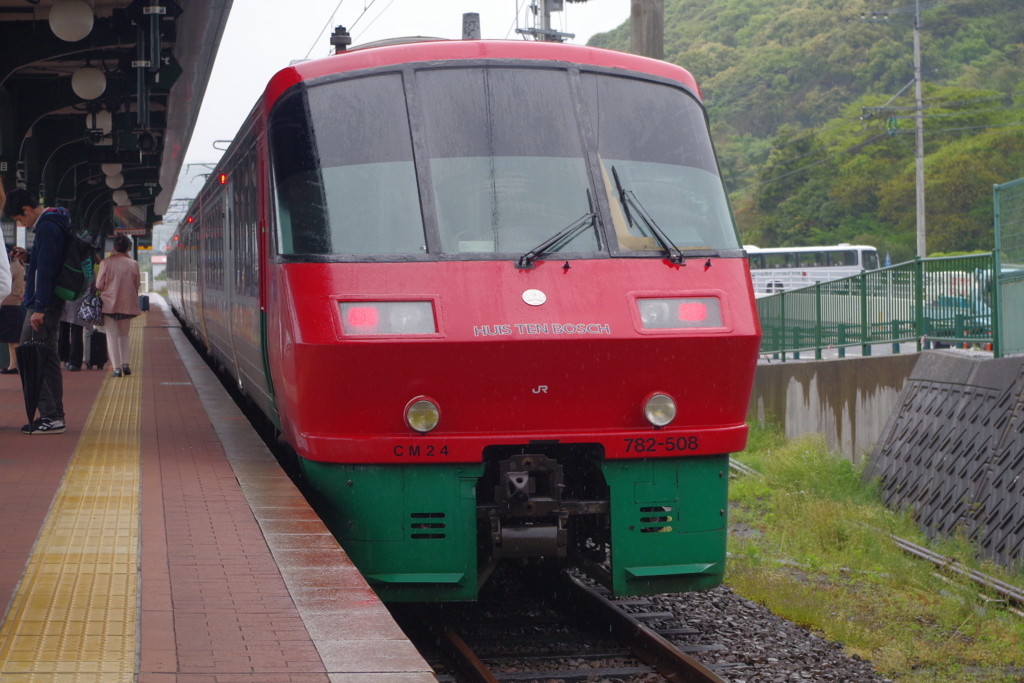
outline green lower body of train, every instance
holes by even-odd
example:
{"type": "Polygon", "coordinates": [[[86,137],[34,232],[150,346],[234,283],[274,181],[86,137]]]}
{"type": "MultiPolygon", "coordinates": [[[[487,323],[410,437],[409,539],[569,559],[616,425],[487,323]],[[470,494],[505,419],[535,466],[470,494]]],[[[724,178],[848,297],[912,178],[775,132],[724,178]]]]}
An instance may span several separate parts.
{"type": "Polygon", "coordinates": [[[556,459],[539,456],[514,456],[503,464],[348,465],[299,460],[317,498],[323,520],[381,599],[394,602],[474,601],[479,587],[500,560],[531,562],[543,559],[581,567],[618,596],[705,590],[722,583],[726,551],[728,457],[723,455],[657,459],[595,460],[562,468],[556,459]],[[563,485],[563,479],[581,473],[591,481],[585,486],[563,485]]]}

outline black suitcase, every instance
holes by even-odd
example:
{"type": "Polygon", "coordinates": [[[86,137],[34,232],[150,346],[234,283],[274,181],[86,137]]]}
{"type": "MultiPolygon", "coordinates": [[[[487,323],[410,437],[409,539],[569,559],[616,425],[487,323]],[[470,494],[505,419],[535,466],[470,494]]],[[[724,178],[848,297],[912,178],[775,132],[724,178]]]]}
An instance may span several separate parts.
{"type": "Polygon", "coordinates": [[[144,312],[149,310],[150,305],[149,296],[147,295],[141,295],[138,297],[140,310],[144,312]]]}
{"type": "Polygon", "coordinates": [[[86,332],[86,338],[84,346],[84,355],[83,364],[88,369],[94,368],[102,369],[107,362],[108,358],[108,352],[105,334],[94,330],[86,332]]]}

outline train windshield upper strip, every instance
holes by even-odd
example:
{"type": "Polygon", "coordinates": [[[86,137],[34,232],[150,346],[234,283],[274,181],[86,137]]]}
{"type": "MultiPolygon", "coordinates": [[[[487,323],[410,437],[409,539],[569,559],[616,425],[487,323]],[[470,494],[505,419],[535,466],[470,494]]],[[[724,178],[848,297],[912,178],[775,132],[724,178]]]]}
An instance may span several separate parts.
{"type": "MultiPolygon", "coordinates": [[[[613,255],[660,256],[663,251],[657,240],[627,220],[610,179],[612,166],[667,236],[684,250],[735,250],[739,244],[701,108],[684,90],[640,79],[583,73],[583,102],[574,102],[571,71],[556,68],[464,67],[421,69],[415,73],[418,125],[410,126],[407,90],[411,87],[409,74],[385,73],[295,88],[280,99],[271,113],[270,139],[277,200],[278,250],[281,254],[353,258],[413,255],[476,258],[518,257],[592,209],[588,196],[606,195],[612,214],[601,217],[613,255]],[[598,168],[588,168],[588,150],[600,161],[598,168]],[[437,231],[428,251],[427,228],[437,231]]],[[[578,257],[608,255],[597,230],[585,230],[557,245],[553,250],[578,257]]]]}

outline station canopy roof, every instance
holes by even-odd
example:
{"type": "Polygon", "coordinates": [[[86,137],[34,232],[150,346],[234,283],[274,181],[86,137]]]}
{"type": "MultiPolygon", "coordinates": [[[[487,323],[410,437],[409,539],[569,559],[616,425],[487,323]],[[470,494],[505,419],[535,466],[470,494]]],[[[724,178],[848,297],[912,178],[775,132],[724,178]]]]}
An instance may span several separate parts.
{"type": "Polygon", "coordinates": [[[46,205],[68,207],[77,226],[96,234],[109,234],[114,223],[114,206],[132,206],[135,217],[144,216],[146,230],[167,210],[202,101],[233,0],[0,0],[0,175],[7,190],[19,185],[38,192],[46,205]]]}

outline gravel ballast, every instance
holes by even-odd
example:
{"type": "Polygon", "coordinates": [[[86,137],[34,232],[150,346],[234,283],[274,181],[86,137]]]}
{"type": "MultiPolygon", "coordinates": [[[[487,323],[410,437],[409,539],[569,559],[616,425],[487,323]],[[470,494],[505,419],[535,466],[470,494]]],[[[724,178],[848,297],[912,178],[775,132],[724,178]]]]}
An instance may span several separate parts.
{"type": "Polygon", "coordinates": [[[789,683],[795,681],[833,681],[847,683],[892,683],[877,673],[869,662],[844,653],[840,644],[823,638],[791,622],[774,615],[766,608],[740,596],[725,585],[709,591],[698,593],[668,594],[652,596],[651,605],[628,611],[673,611],[674,619],[646,623],[656,630],[690,627],[700,630],[700,635],[669,639],[680,645],[701,644],[723,644],[726,649],[718,651],[696,652],[692,655],[707,666],[723,666],[715,672],[732,683],[789,683]]]}

